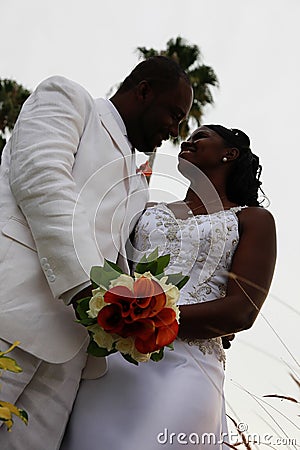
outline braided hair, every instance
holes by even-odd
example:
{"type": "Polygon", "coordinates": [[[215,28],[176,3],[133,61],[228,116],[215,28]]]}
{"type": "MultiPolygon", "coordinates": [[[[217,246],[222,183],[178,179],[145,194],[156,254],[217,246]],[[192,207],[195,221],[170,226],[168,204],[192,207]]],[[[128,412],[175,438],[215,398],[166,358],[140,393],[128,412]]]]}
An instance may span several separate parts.
{"type": "Polygon", "coordinates": [[[209,128],[218,134],[223,140],[225,145],[229,147],[236,147],[239,151],[239,157],[234,161],[230,175],[227,182],[226,191],[229,200],[239,205],[256,206],[260,206],[260,202],[258,200],[258,192],[259,190],[264,194],[261,188],[261,183],[260,178],[262,167],[259,163],[259,157],[252,153],[250,146],[250,139],[244,132],[238,129],[229,129],[220,125],[203,125],[208,128],[209,128]]]}

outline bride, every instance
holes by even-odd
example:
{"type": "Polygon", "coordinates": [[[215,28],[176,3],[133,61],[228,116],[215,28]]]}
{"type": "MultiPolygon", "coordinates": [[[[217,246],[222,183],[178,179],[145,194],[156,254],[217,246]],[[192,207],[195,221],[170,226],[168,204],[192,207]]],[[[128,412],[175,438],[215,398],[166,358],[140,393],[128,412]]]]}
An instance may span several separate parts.
{"type": "Polygon", "coordinates": [[[108,357],[109,370],[105,376],[96,380],[82,380],[61,450],[141,450],[194,448],[209,449],[227,449],[228,439],[223,392],[225,357],[221,337],[250,328],[253,324],[265,299],[272,279],[276,256],[276,241],[274,220],[271,214],[258,204],[261,168],[258,157],[251,152],[249,138],[242,131],[217,125],[208,125],[199,127],[180,148],[178,169],[191,182],[184,201],[169,204],[161,203],[147,206],[136,227],[134,238],[134,259],[139,260],[139,255],[149,253],[158,247],[160,254],[171,254],[169,272],[182,272],[190,277],[188,283],[181,289],[179,335],[174,344],[174,351],[165,350],[163,361],[142,363],[137,367],[127,362],[117,353],[108,357]]]}

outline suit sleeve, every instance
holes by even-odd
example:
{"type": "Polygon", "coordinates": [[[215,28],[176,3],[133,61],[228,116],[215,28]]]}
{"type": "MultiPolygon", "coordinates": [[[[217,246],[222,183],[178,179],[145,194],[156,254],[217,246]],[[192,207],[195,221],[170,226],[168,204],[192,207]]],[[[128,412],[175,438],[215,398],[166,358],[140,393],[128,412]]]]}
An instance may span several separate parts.
{"type": "Polygon", "coordinates": [[[95,243],[91,237],[86,213],[82,205],[76,206],[81,216],[79,233],[82,237],[86,251],[84,264],[79,260],[73,243],[72,230],[73,212],[77,201],[77,187],[72,174],[75,157],[79,143],[93,105],[93,100],[85,90],[75,83],[60,77],[52,77],[40,84],[36,90],[24,104],[12,135],[11,147],[12,151],[11,159],[10,186],[18,205],[26,218],[36,244],[39,259],[53,295],[56,299],[63,293],[89,280],[89,275],[82,267],[90,267],[99,261],[99,256],[95,243]]]}

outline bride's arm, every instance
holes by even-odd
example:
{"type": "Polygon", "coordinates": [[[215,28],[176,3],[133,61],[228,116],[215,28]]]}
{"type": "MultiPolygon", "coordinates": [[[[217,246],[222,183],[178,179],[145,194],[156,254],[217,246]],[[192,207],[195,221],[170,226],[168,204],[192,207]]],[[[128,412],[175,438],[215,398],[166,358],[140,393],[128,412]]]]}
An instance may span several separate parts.
{"type": "Polygon", "coordinates": [[[180,306],[180,319],[179,336],[183,338],[208,338],[230,334],[250,328],[253,324],[266,298],[271,282],[274,270],[276,257],[276,234],[273,216],[263,208],[245,208],[239,213],[240,227],[240,239],[232,263],[230,271],[237,278],[229,277],[226,296],[218,299],[197,304],[180,306]]]}

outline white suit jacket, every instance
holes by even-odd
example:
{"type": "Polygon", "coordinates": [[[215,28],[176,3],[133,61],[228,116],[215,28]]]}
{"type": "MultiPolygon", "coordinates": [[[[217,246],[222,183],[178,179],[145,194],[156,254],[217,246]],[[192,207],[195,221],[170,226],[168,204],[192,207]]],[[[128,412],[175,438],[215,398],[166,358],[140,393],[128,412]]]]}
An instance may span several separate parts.
{"type": "Polygon", "coordinates": [[[21,340],[20,348],[46,361],[56,363],[68,361],[78,352],[87,339],[86,329],[76,323],[72,306],[66,306],[59,297],[68,290],[88,281],[91,266],[102,264],[104,257],[115,262],[119,252],[125,256],[125,243],[148,198],[147,183],[144,176],[136,173],[135,161],[127,140],[121,132],[104,99],[95,100],[79,85],[62,77],[51,77],[40,84],[24,104],[10,140],[3,151],[0,179],[0,337],[9,342],[21,340]]]}

